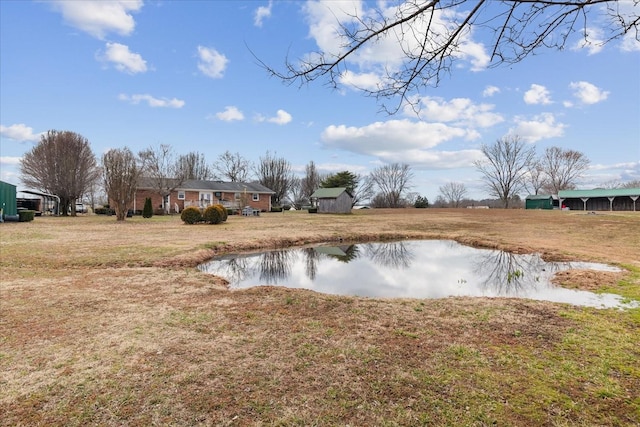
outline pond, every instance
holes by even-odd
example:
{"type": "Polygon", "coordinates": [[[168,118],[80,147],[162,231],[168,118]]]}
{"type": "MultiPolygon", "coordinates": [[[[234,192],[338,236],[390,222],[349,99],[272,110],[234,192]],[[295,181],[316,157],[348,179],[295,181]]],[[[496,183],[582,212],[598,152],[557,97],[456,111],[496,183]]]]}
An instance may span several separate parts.
{"type": "Polygon", "coordinates": [[[453,241],[433,240],[408,241],[308,247],[243,254],[233,254],[217,257],[199,266],[201,271],[225,278],[232,289],[269,285],[308,289],[328,294],[383,298],[443,298],[451,296],[516,297],[595,307],[633,307],[638,303],[625,303],[620,296],[567,289],[553,285],[550,281],[556,272],[569,269],[594,269],[608,271],[621,271],[617,268],[602,264],[578,262],[546,262],[537,254],[514,254],[502,251],[468,247],[453,241]]]}

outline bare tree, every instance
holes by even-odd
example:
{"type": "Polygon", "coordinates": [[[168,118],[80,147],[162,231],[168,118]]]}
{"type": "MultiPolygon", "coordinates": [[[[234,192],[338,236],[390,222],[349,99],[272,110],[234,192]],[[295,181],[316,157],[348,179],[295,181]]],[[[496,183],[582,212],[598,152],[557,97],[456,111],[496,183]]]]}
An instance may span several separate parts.
{"type": "Polygon", "coordinates": [[[588,159],[583,153],[573,150],[564,150],[558,147],[548,147],[545,151],[540,161],[545,174],[547,177],[547,183],[549,191],[556,195],[561,190],[574,189],[576,182],[584,173],[588,168],[590,163],[588,159]]]}
{"type": "Polygon", "coordinates": [[[213,169],[222,177],[232,182],[247,182],[249,179],[251,171],[251,162],[243,157],[238,153],[233,154],[229,151],[226,151],[219,156],[217,160],[213,165],[213,169]]]}
{"type": "Polygon", "coordinates": [[[71,209],[71,215],[75,216],[75,201],[88,191],[92,184],[100,178],[100,171],[95,157],[86,138],[74,132],[66,131],[49,130],[35,147],[23,156],[20,164],[21,180],[25,185],[38,190],[57,195],[60,199],[60,207],[62,215],[66,216],[71,209]]]}
{"type": "Polygon", "coordinates": [[[179,156],[178,161],[178,169],[180,170],[179,175],[183,175],[187,180],[208,180],[214,178],[214,174],[206,162],[204,155],[198,152],[191,152],[187,154],[179,156]]]}
{"type": "Polygon", "coordinates": [[[455,182],[451,182],[439,187],[439,192],[447,202],[449,206],[456,208],[460,207],[460,203],[464,198],[467,192],[465,185],[463,183],[455,182]]]}
{"type": "Polygon", "coordinates": [[[411,190],[411,181],[413,178],[413,174],[409,165],[405,164],[394,163],[387,165],[381,166],[372,171],[369,176],[378,191],[378,195],[373,199],[377,200],[376,205],[382,205],[392,208],[398,208],[403,206],[402,202],[406,191],[411,190]]]}
{"type": "Polygon", "coordinates": [[[525,187],[528,192],[533,195],[538,195],[542,189],[547,185],[547,179],[543,167],[539,160],[533,160],[528,167],[528,172],[525,179],[525,187]]]}
{"type": "Polygon", "coordinates": [[[626,182],[621,185],[621,188],[640,188],[640,179],[636,180],[634,180],[626,182]]]}
{"type": "Polygon", "coordinates": [[[117,221],[124,221],[126,217],[128,210],[133,204],[135,196],[135,192],[138,182],[143,170],[137,159],[127,147],[123,149],[112,149],[103,155],[102,159],[104,182],[104,186],[108,197],[116,214],[117,221]]]}
{"type": "Polygon", "coordinates": [[[336,24],[333,29],[335,45],[316,52],[305,54],[303,59],[294,61],[286,60],[285,71],[280,71],[259,60],[268,72],[286,82],[303,84],[320,79],[325,80],[333,87],[339,87],[350,73],[377,72],[379,78],[376,85],[358,88],[368,95],[380,99],[400,98],[394,108],[386,111],[395,112],[404,101],[412,102],[411,95],[427,86],[437,86],[443,76],[455,68],[454,63],[475,57],[472,49],[487,48],[474,58],[483,66],[495,66],[516,63],[542,48],[563,49],[570,43],[582,41],[584,45],[595,44],[602,45],[627,34],[639,41],[637,1],[624,3],[613,0],[492,1],[446,0],[408,0],[400,2],[377,2],[369,9],[359,8],[347,9],[343,4],[337,3],[328,5],[336,18],[336,24]],[[386,62],[373,62],[368,54],[381,46],[388,53],[386,62]],[[486,40],[482,45],[477,39],[486,40]]]}
{"type": "Polygon", "coordinates": [[[305,168],[306,175],[300,181],[302,196],[308,201],[310,200],[311,196],[320,186],[322,178],[318,172],[314,162],[310,161],[305,168]]]}
{"type": "Polygon", "coordinates": [[[177,159],[171,146],[166,144],[162,144],[155,148],[151,147],[146,150],[140,152],[139,156],[143,163],[144,167],[144,174],[150,181],[153,191],[161,196],[162,200],[162,206],[167,213],[170,208],[168,201],[169,195],[187,179],[187,170],[181,169],[180,160],[177,159]]]}
{"type": "Polygon", "coordinates": [[[483,177],[483,179],[488,186],[490,195],[497,197],[502,201],[504,208],[508,208],[511,200],[524,187],[526,174],[529,166],[533,160],[535,155],[535,151],[534,147],[527,147],[525,143],[517,136],[508,136],[497,140],[493,145],[482,145],[481,150],[486,159],[483,161],[475,161],[474,164],[483,177]]]}
{"type": "Polygon", "coordinates": [[[295,209],[300,209],[308,202],[308,198],[305,198],[302,183],[302,178],[293,175],[288,197],[295,209]]]}
{"type": "Polygon", "coordinates": [[[260,159],[255,172],[258,178],[258,182],[276,193],[272,197],[272,204],[279,207],[281,202],[290,190],[294,180],[294,176],[291,165],[286,159],[276,157],[267,151],[266,155],[260,159]]]}

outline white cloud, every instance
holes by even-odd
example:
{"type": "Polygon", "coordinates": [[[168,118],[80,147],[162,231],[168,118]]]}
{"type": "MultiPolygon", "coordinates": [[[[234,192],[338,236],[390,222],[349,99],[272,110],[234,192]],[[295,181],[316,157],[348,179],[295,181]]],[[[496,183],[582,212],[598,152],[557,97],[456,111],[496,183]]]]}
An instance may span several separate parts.
{"type": "Polygon", "coordinates": [[[511,134],[520,136],[523,140],[532,143],[542,139],[557,137],[563,136],[566,125],[562,123],[557,123],[554,116],[548,112],[535,117],[531,120],[526,120],[520,116],[515,118],[516,127],[509,130],[510,135],[511,134]]]}
{"type": "Polygon", "coordinates": [[[266,119],[268,122],[277,124],[278,125],[284,125],[290,122],[291,122],[292,118],[291,114],[281,109],[280,108],[277,112],[275,117],[273,117],[266,119]]]}
{"type": "Polygon", "coordinates": [[[550,93],[546,87],[541,85],[536,84],[532,84],[529,90],[524,93],[524,98],[525,103],[530,104],[540,104],[547,105],[552,103],[550,93]]]}
{"type": "Polygon", "coordinates": [[[29,127],[24,124],[15,124],[8,126],[0,125],[0,135],[7,138],[22,142],[38,142],[40,138],[43,133],[33,133],[33,128],[29,127]]]}
{"type": "Polygon", "coordinates": [[[599,53],[603,48],[606,42],[603,38],[603,33],[601,29],[592,27],[586,29],[582,38],[578,42],[577,41],[571,49],[576,50],[586,49],[589,56],[599,53]]]}
{"type": "Polygon", "coordinates": [[[244,120],[244,115],[237,107],[233,106],[226,106],[224,111],[216,113],[215,116],[220,120],[229,122],[234,121],[239,121],[244,120]]]}
{"type": "Polygon", "coordinates": [[[270,0],[267,6],[261,6],[256,9],[254,16],[254,25],[258,27],[262,27],[263,21],[265,18],[269,18],[271,15],[271,11],[273,3],[272,0],[270,0]]]}
{"type": "Polygon", "coordinates": [[[131,74],[139,73],[143,73],[147,71],[146,61],[142,58],[140,54],[134,53],[130,51],[128,46],[118,43],[111,43],[107,42],[104,54],[97,55],[98,59],[104,62],[112,62],[117,70],[131,74]]]}
{"type": "Polygon", "coordinates": [[[129,102],[132,104],[136,105],[143,101],[147,103],[151,107],[158,108],[156,107],[171,108],[181,108],[185,105],[185,101],[174,98],[170,99],[166,98],[156,98],[148,94],[135,94],[131,95],[121,94],[118,97],[120,100],[129,102]]]}
{"type": "Polygon", "coordinates": [[[355,73],[349,70],[347,70],[341,74],[339,79],[340,83],[357,89],[372,90],[377,90],[381,82],[379,75],[375,73],[355,73]]]}
{"type": "Polygon", "coordinates": [[[131,12],[137,12],[142,8],[143,4],[142,0],[114,0],[110,1],[94,0],[85,0],[81,1],[73,0],[58,0],[53,3],[55,9],[59,10],[62,14],[64,19],[68,24],[97,38],[104,39],[107,34],[112,32],[124,36],[130,35],[133,31],[135,27],[135,22],[131,12]]]}
{"type": "Polygon", "coordinates": [[[631,31],[623,36],[622,41],[620,45],[620,49],[624,52],[640,52],[640,40],[637,40],[635,33],[631,31]]]}
{"type": "Polygon", "coordinates": [[[484,98],[485,97],[491,97],[496,94],[499,93],[500,93],[500,89],[498,87],[490,85],[485,88],[482,94],[484,98]]]}
{"type": "Polygon", "coordinates": [[[321,136],[322,143],[327,147],[375,157],[382,162],[397,162],[410,164],[418,168],[425,168],[434,169],[468,167],[472,165],[474,160],[479,160],[482,155],[479,150],[442,151],[432,149],[442,143],[457,138],[463,138],[468,136],[468,131],[464,129],[448,126],[442,123],[429,123],[406,120],[391,120],[384,122],[378,122],[362,127],[348,127],[343,125],[326,127],[321,136]]]}
{"type": "Polygon", "coordinates": [[[604,91],[596,86],[588,82],[582,81],[577,82],[571,82],[569,87],[574,90],[573,94],[581,103],[591,105],[606,100],[610,92],[604,91]]]}
{"type": "Polygon", "coordinates": [[[447,126],[447,124],[419,122],[406,119],[402,120],[391,120],[383,122],[377,122],[361,127],[348,127],[344,125],[333,125],[326,127],[321,136],[322,143],[328,147],[341,149],[355,153],[376,156],[387,156],[392,152],[397,152],[409,150],[423,150],[432,148],[445,141],[467,136],[467,131],[460,128],[447,126]]]}
{"type": "MultiPolygon", "coordinates": [[[[504,121],[504,118],[499,114],[493,112],[494,105],[488,104],[476,104],[471,100],[467,98],[456,98],[446,101],[441,98],[425,96],[421,98],[418,106],[420,119],[438,122],[450,122],[460,126],[463,126],[487,128],[504,121]]],[[[413,110],[411,106],[406,106],[404,110],[406,114],[411,114],[413,110]]]]}
{"type": "Polygon", "coordinates": [[[22,159],[21,157],[0,156],[0,164],[9,165],[14,166],[19,165],[22,159]]]}
{"type": "Polygon", "coordinates": [[[220,53],[215,49],[202,46],[197,47],[199,57],[198,68],[202,73],[211,78],[222,78],[227,65],[229,61],[226,56],[220,53]]]}

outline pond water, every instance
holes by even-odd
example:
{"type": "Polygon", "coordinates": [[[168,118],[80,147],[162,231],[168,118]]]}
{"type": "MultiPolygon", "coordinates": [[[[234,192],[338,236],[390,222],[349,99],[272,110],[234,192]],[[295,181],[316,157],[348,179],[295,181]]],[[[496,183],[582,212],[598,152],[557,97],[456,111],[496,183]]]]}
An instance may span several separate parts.
{"type": "Polygon", "coordinates": [[[228,280],[230,289],[269,285],[308,289],[329,294],[389,298],[441,298],[456,296],[516,297],[595,307],[636,307],[638,303],[626,303],[617,295],[566,289],[552,284],[551,279],[556,272],[569,269],[593,269],[609,271],[621,271],[615,267],[602,264],[575,262],[545,262],[536,254],[520,255],[494,250],[472,248],[453,241],[431,240],[409,241],[309,247],[244,254],[234,254],[217,257],[199,266],[201,271],[223,277],[228,280]]]}

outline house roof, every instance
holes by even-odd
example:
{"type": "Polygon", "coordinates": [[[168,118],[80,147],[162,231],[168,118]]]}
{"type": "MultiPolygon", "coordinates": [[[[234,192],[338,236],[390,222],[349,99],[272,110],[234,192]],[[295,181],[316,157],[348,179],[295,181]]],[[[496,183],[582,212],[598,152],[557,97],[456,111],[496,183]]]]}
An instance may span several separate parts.
{"type": "MultiPolygon", "coordinates": [[[[239,192],[258,193],[275,194],[274,191],[256,182],[252,182],[248,183],[244,182],[226,182],[218,181],[196,180],[188,180],[177,186],[175,190],[194,191],[208,191],[234,193],[239,192]]],[[[138,188],[143,189],[147,189],[154,188],[153,182],[153,178],[143,177],[138,184],[138,188]]]]}
{"type": "Polygon", "coordinates": [[[337,187],[333,188],[319,188],[309,197],[314,198],[322,199],[331,198],[336,198],[345,192],[351,197],[353,197],[349,193],[346,188],[342,187],[337,187]]]}
{"type": "Polygon", "coordinates": [[[558,192],[558,196],[563,199],[574,198],[596,198],[605,197],[640,196],[640,188],[619,188],[615,189],[603,189],[581,190],[562,190],[558,192]]]}

